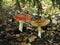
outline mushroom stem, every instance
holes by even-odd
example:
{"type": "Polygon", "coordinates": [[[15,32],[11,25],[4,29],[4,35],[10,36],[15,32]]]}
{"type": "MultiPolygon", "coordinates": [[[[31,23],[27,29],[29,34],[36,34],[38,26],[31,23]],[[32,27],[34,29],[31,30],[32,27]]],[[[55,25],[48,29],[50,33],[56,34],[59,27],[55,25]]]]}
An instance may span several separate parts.
{"type": "Polygon", "coordinates": [[[19,31],[21,31],[22,33],[23,29],[22,31],[23,27],[23,22],[21,21],[19,21],[19,31]]]}
{"type": "Polygon", "coordinates": [[[41,39],[41,27],[38,27],[38,35],[41,39]]]}

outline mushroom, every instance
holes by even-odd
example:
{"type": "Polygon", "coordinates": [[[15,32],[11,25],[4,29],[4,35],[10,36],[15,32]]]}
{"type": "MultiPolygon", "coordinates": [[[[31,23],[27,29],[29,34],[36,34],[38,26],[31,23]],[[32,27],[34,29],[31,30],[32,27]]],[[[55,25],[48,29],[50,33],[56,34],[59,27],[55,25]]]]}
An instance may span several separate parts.
{"type": "Polygon", "coordinates": [[[31,15],[24,13],[20,13],[22,14],[15,15],[13,18],[18,21],[19,21],[19,30],[22,32],[23,23],[26,21],[30,20],[32,17],[31,15]]]}
{"type": "Polygon", "coordinates": [[[31,24],[38,27],[38,35],[41,39],[41,29],[42,31],[41,27],[46,25],[49,24],[50,20],[46,19],[44,20],[37,20],[31,21],[31,24]]]}

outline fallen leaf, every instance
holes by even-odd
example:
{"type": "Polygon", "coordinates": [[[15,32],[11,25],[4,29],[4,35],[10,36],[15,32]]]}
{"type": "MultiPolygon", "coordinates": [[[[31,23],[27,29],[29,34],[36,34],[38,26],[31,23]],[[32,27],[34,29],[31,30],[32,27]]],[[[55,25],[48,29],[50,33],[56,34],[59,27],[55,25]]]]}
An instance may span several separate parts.
{"type": "Polygon", "coordinates": [[[34,40],[38,37],[34,35],[33,35],[28,38],[29,42],[36,41],[34,40]]]}
{"type": "Polygon", "coordinates": [[[16,37],[20,37],[20,34],[16,34],[16,37]]]}
{"type": "Polygon", "coordinates": [[[25,44],[28,45],[32,45],[29,43],[25,44]]]}

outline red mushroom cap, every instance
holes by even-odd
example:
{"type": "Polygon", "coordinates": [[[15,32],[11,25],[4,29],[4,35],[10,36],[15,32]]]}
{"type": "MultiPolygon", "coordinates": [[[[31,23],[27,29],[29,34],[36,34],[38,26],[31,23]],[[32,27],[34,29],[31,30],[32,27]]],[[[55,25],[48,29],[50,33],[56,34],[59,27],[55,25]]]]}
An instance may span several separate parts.
{"type": "Polygon", "coordinates": [[[44,20],[37,20],[30,22],[34,25],[39,26],[44,26],[50,23],[50,20],[46,19],[44,20]]]}
{"type": "Polygon", "coordinates": [[[21,14],[15,15],[13,18],[16,20],[29,20],[33,17],[32,16],[28,14],[23,13],[21,14]]]}

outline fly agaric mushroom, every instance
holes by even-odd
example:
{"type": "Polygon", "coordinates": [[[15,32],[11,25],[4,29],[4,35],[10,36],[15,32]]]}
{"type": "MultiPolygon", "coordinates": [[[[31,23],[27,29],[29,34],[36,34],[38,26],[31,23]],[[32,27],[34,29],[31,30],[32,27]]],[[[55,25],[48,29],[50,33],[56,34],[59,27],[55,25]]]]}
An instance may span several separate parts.
{"type": "Polygon", "coordinates": [[[26,21],[30,20],[32,17],[31,15],[24,13],[20,13],[22,14],[15,15],[13,18],[18,21],[19,21],[19,30],[22,32],[23,23],[26,21]]]}
{"type": "Polygon", "coordinates": [[[41,39],[41,29],[42,31],[41,27],[46,25],[49,24],[50,20],[46,19],[44,20],[39,20],[31,21],[31,24],[38,27],[38,35],[41,39]]]}

